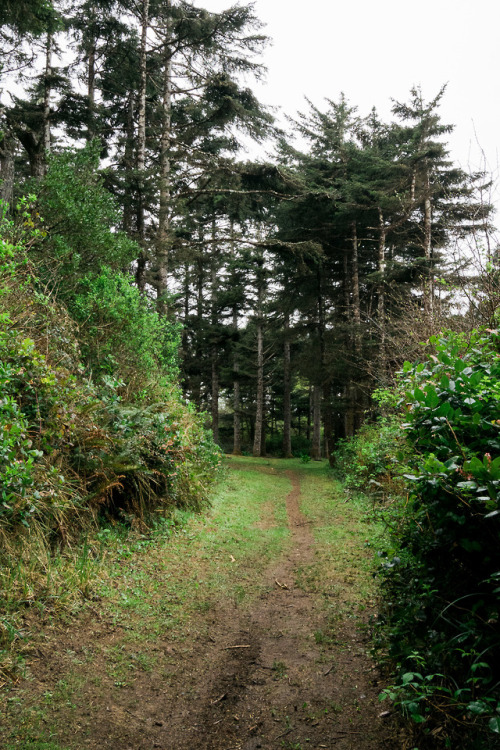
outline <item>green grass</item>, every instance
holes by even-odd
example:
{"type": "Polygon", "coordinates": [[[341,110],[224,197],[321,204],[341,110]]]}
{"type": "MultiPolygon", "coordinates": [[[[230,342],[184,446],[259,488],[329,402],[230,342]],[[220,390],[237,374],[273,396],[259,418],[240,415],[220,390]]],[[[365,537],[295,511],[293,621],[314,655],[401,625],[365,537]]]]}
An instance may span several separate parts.
{"type": "MultiPolygon", "coordinates": [[[[335,622],[340,616],[359,618],[361,609],[370,605],[374,595],[373,554],[366,542],[380,536],[381,528],[372,520],[369,501],[349,499],[333,480],[325,462],[270,459],[231,458],[226,462],[232,469],[215,491],[210,509],[201,516],[177,511],[174,516],[158,521],[152,529],[132,533],[119,526],[102,530],[88,542],[80,566],[92,608],[97,607],[103,620],[123,626],[113,643],[87,643],[84,652],[65,651],[65,673],[57,683],[43,692],[24,683],[8,692],[7,714],[9,730],[0,731],[0,745],[8,750],[66,750],[67,726],[77,720],[77,708],[85,702],[85,681],[91,682],[96,700],[112,691],[130,690],[143,672],[171,683],[180,679],[164,654],[158,662],[157,639],[165,637],[183,650],[193,639],[208,634],[210,610],[229,603],[245,609],[262,593],[262,571],[285,550],[290,541],[285,500],[293,485],[285,473],[290,469],[301,475],[301,510],[315,524],[315,561],[297,573],[298,582],[307,590],[323,597],[331,626],[310,634],[328,655],[336,641],[335,622]]],[[[78,606],[56,608],[51,612],[55,626],[66,615],[67,627],[78,628],[79,608],[86,606],[81,596],[78,606]]],[[[276,661],[272,669],[276,680],[284,679],[287,665],[276,661]]]]}
{"type": "MultiPolygon", "coordinates": [[[[285,499],[291,488],[290,480],[280,473],[265,474],[248,465],[228,474],[216,489],[210,508],[203,516],[178,512],[171,518],[159,521],[152,530],[132,533],[119,526],[101,530],[85,547],[85,566],[92,569],[92,576],[85,576],[92,607],[98,606],[103,619],[123,625],[125,629],[115,644],[101,646],[89,643],[85,654],[77,659],[71,649],[66,650],[67,674],[50,689],[35,694],[28,682],[17,688],[11,687],[6,694],[8,726],[0,736],[0,747],[39,750],[66,750],[66,746],[56,744],[55,737],[66,739],[68,722],[76,721],[75,707],[82,704],[86,677],[98,661],[101,666],[100,674],[93,674],[91,680],[96,696],[103,690],[131,688],[141,672],[152,672],[158,669],[155,645],[158,638],[168,634],[169,641],[182,642],[203,634],[208,627],[202,615],[226,600],[244,608],[261,592],[260,573],[273,557],[280,555],[289,538],[285,499]]],[[[54,625],[66,618],[68,626],[78,628],[78,609],[85,606],[81,598],[78,608],[61,606],[51,612],[54,625]]],[[[164,660],[162,672],[167,680],[179,678],[166,672],[164,660]]]]}
{"type": "Polygon", "coordinates": [[[203,516],[192,516],[183,519],[183,524],[164,538],[158,536],[145,554],[136,553],[129,557],[122,556],[108,562],[106,578],[97,591],[105,600],[111,614],[117,622],[130,621],[140,616],[140,632],[133,635],[143,640],[169,631],[171,637],[184,638],[187,624],[197,612],[209,611],[221,599],[233,599],[238,604],[258,594],[257,575],[270,559],[279,554],[287,537],[285,499],[290,489],[290,482],[286,477],[261,474],[250,468],[232,473],[219,486],[213,500],[211,509],[203,516]],[[274,523],[269,529],[260,526],[270,495],[275,502],[274,523]]]}

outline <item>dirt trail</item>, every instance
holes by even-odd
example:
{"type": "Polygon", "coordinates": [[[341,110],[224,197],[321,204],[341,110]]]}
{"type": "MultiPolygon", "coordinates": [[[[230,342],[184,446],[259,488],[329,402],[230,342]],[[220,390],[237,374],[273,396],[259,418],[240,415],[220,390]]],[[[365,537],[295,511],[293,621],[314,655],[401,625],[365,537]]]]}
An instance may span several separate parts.
{"type": "MultiPolygon", "coordinates": [[[[314,633],[322,630],[325,615],[318,601],[295,584],[295,576],[298,569],[310,563],[314,556],[314,543],[310,524],[299,510],[300,484],[296,472],[286,472],[294,487],[285,500],[292,541],[289,552],[266,570],[266,591],[248,611],[220,609],[214,614],[210,638],[186,657],[182,692],[176,696],[158,696],[149,706],[149,713],[140,732],[131,737],[126,747],[136,750],[154,747],[172,750],[256,750],[323,748],[374,750],[400,747],[393,739],[393,732],[379,715],[382,710],[377,700],[373,665],[365,655],[366,648],[357,629],[344,625],[337,634],[337,645],[326,651],[315,642],[314,633]]],[[[120,747],[112,742],[104,747],[120,747]]]]}
{"type": "MultiPolygon", "coordinates": [[[[101,689],[98,699],[90,682],[82,687],[79,722],[56,733],[63,747],[118,750],[237,750],[320,749],[395,750],[402,747],[387,719],[379,716],[383,709],[377,699],[376,673],[359,629],[352,620],[339,621],[334,638],[325,644],[317,635],[327,631],[325,610],[318,594],[309,593],[296,583],[299,572],[315,561],[314,540],[310,522],[300,513],[300,476],[292,470],[285,473],[293,485],[285,501],[292,540],[285,553],[265,570],[263,594],[246,607],[226,602],[199,616],[207,619],[206,635],[198,635],[178,646],[161,639],[155,644],[156,669],[138,674],[130,690],[101,689]]],[[[31,672],[41,691],[65,675],[64,653],[77,653],[83,643],[119,644],[122,633],[104,620],[96,618],[58,635],[58,652],[33,664],[31,672]]],[[[99,673],[99,660],[94,660],[89,669],[99,673]]]]}

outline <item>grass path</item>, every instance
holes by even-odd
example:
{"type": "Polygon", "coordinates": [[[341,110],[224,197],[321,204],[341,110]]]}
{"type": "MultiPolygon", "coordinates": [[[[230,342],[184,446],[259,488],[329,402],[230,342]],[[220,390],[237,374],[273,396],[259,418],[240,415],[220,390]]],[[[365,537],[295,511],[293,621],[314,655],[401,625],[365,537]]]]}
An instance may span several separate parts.
{"type": "MultiPolygon", "coordinates": [[[[31,633],[24,677],[7,688],[3,696],[0,748],[35,750],[79,750],[83,748],[190,750],[229,750],[331,748],[369,750],[403,747],[379,713],[377,674],[366,652],[366,627],[374,602],[372,546],[381,532],[361,501],[349,501],[329,476],[325,464],[278,460],[230,458],[227,477],[219,486],[210,511],[204,516],[191,517],[175,528],[137,537],[133,547],[116,538],[92,553],[100,574],[91,587],[91,602],[77,612],[45,619],[40,634],[31,633]]],[[[27,612],[26,629],[41,624],[27,612]]]]}

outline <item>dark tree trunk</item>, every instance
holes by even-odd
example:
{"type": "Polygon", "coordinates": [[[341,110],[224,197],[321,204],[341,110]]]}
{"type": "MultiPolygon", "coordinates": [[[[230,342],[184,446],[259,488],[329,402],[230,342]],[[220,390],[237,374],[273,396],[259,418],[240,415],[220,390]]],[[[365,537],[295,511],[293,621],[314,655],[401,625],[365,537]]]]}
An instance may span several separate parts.
{"type": "MultiPolygon", "coordinates": [[[[51,77],[52,73],[53,36],[51,32],[47,35],[46,58],[44,85],[43,118],[43,147],[44,155],[50,152],[51,148],[50,115],[51,77]]],[[[46,161],[44,158],[44,173],[46,170],[46,161]]]]}
{"type": "Polygon", "coordinates": [[[332,464],[332,453],[334,446],[333,421],[331,398],[331,382],[328,381],[323,388],[323,417],[324,439],[324,444],[325,456],[332,464]]]}
{"type": "Polygon", "coordinates": [[[4,130],[3,139],[0,143],[0,178],[1,182],[0,193],[0,197],[3,202],[12,206],[13,200],[15,171],[14,164],[15,144],[14,140],[8,132],[4,130]]]}
{"type": "Polygon", "coordinates": [[[136,162],[138,185],[136,228],[138,242],[141,248],[140,256],[137,263],[136,274],[136,281],[139,289],[144,293],[146,282],[145,275],[147,260],[145,232],[145,170],[146,148],[146,101],[147,79],[147,33],[149,25],[149,0],[142,0],[141,15],[140,73],[137,142],[137,153],[136,162]]]}
{"type": "Polygon", "coordinates": [[[434,284],[432,262],[432,215],[431,192],[429,173],[426,169],[425,182],[424,219],[423,236],[424,255],[426,262],[426,272],[424,278],[424,286],[423,291],[425,312],[431,320],[434,315],[434,284]]]}
{"type": "MultiPolygon", "coordinates": [[[[233,455],[241,455],[241,422],[240,387],[239,376],[240,366],[237,348],[235,344],[233,359],[233,441],[233,455]]],[[[233,329],[235,336],[238,329],[238,315],[236,305],[233,309],[233,329]]]]}
{"type": "Polygon", "coordinates": [[[213,253],[212,257],[211,280],[211,320],[212,334],[211,357],[211,406],[212,430],[215,442],[218,443],[219,437],[219,374],[218,345],[216,339],[216,333],[218,322],[218,251],[215,243],[216,237],[216,223],[214,218],[212,222],[212,249],[213,253]]]}
{"type": "MultiPolygon", "coordinates": [[[[167,313],[167,304],[165,296],[168,289],[168,279],[170,247],[170,162],[172,89],[172,59],[167,39],[164,57],[162,117],[162,129],[160,149],[160,187],[158,228],[156,240],[156,276],[157,306],[160,313],[167,313]]],[[[170,0],[165,4],[170,8],[170,0]]]]}
{"type": "Polygon", "coordinates": [[[284,329],[284,385],[283,408],[283,454],[286,459],[292,457],[291,434],[291,370],[290,337],[290,325],[289,314],[285,312],[284,329]]]}
{"type": "MultiPolygon", "coordinates": [[[[132,179],[132,175],[134,170],[134,139],[135,135],[134,116],[134,92],[131,91],[128,96],[127,111],[126,139],[124,153],[124,165],[126,182],[125,187],[123,203],[123,225],[124,231],[131,236],[133,232],[133,201],[134,183],[132,179]]],[[[142,280],[143,269],[139,275],[142,280]]]]}
{"type": "Polygon", "coordinates": [[[386,380],[387,369],[386,346],[386,328],[385,295],[386,260],[385,255],[387,230],[385,224],[383,212],[379,208],[379,231],[378,254],[378,270],[379,274],[378,293],[378,316],[379,338],[379,377],[382,382],[386,380]]]}
{"type": "Polygon", "coordinates": [[[313,387],[313,437],[311,454],[312,460],[321,460],[321,393],[322,389],[317,383],[313,387]]]}
{"type": "Polygon", "coordinates": [[[263,339],[263,327],[262,323],[261,310],[258,310],[257,331],[257,359],[256,368],[257,372],[256,395],[256,412],[253,451],[253,457],[260,457],[262,452],[262,437],[264,413],[264,362],[263,339]]]}

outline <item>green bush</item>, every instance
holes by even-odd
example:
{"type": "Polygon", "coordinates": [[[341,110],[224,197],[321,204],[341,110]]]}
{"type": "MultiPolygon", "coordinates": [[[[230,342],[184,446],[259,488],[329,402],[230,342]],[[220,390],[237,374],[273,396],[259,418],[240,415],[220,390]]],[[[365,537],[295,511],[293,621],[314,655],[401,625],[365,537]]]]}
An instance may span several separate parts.
{"type": "Polygon", "coordinates": [[[103,265],[117,270],[126,267],[139,256],[138,245],[123,232],[118,230],[122,218],[112,195],[104,188],[102,175],[98,172],[100,145],[97,140],[80,149],[70,149],[50,155],[47,173],[38,189],[38,210],[44,220],[43,224],[46,234],[36,246],[38,274],[63,298],[70,293],[81,277],[98,272],[103,265]]]}
{"type": "Polygon", "coordinates": [[[82,279],[74,296],[67,304],[74,320],[81,326],[79,335],[82,356],[86,364],[95,375],[106,374],[128,383],[128,387],[137,392],[146,391],[160,379],[174,380],[178,375],[178,353],[180,342],[180,325],[158,315],[151,302],[140,293],[129,275],[103,267],[98,274],[82,279]]]}
{"type": "Polygon", "coordinates": [[[383,555],[382,566],[384,601],[381,618],[382,644],[399,677],[387,692],[421,728],[421,737],[430,737],[438,728],[450,748],[485,748],[500,745],[500,544],[500,421],[499,417],[500,375],[500,337],[498,332],[482,330],[468,337],[452,333],[430,339],[433,351],[426,361],[417,365],[406,363],[399,383],[403,391],[407,438],[416,453],[405,473],[411,495],[401,513],[401,520],[393,539],[394,547],[383,555]]]}
{"type": "Polygon", "coordinates": [[[361,491],[383,500],[397,496],[402,493],[404,489],[400,480],[399,466],[396,457],[406,450],[405,435],[401,428],[401,416],[379,416],[375,421],[364,423],[354,438],[339,441],[334,457],[334,470],[349,489],[361,491]]]}
{"type": "Polygon", "coordinates": [[[131,285],[126,275],[103,268],[99,274],[79,280],[79,292],[72,297],[73,313],[81,314],[81,326],[72,322],[65,307],[43,291],[27,253],[32,243],[41,239],[32,219],[34,199],[19,204],[17,223],[5,218],[0,222],[0,296],[4,310],[0,318],[0,499],[0,532],[11,533],[36,525],[45,532],[65,540],[72,529],[82,528],[97,512],[143,519],[150,513],[181,506],[197,509],[207,500],[207,490],[216,473],[220,455],[195,413],[186,406],[175,382],[178,328],[160,317],[131,285]],[[88,365],[87,371],[81,365],[82,350],[88,365]],[[100,377],[91,379],[92,370],[100,377]],[[84,318],[88,327],[82,333],[84,318]]]}

